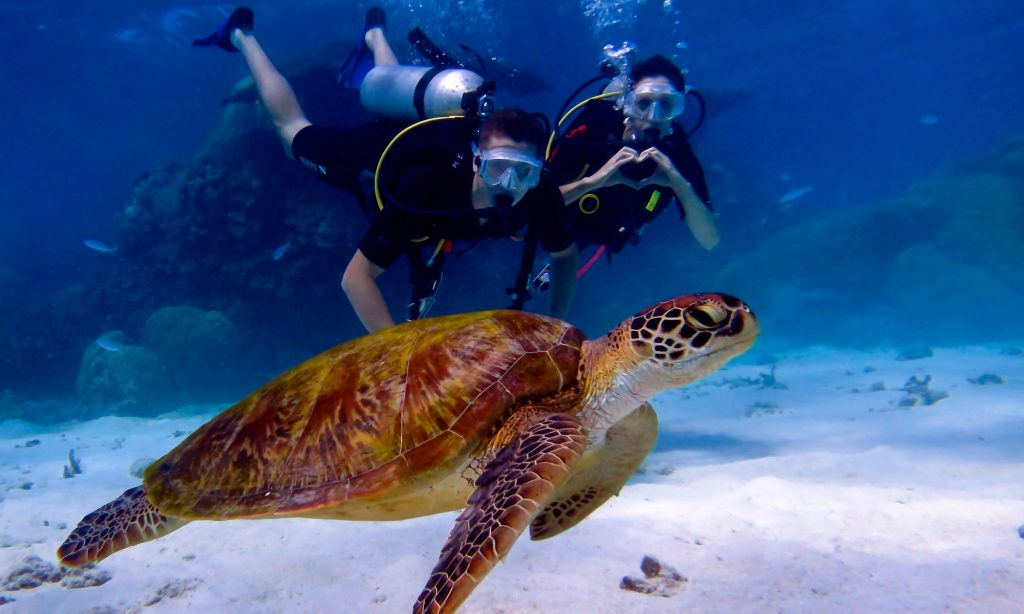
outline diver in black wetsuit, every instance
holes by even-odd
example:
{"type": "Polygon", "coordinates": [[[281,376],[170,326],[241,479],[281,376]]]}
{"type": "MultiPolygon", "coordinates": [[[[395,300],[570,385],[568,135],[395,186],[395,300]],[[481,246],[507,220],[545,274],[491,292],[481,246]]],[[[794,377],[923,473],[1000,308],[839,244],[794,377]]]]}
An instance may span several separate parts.
{"type": "Polygon", "coordinates": [[[702,247],[710,250],[720,241],[703,170],[688,142],[684,129],[676,120],[682,113],[685,88],[682,72],[668,58],[659,55],[634,65],[629,75],[631,83],[621,100],[622,110],[618,111],[614,102],[606,99],[589,100],[549,153],[548,162],[559,183],[571,216],[578,246],[599,245],[613,254],[627,245],[638,242],[641,229],[675,200],[693,236],[702,247]]]}
{"type": "MultiPolygon", "coordinates": [[[[290,86],[270,61],[253,35],[253,13],[241,7],[213,34],[195,44],[242,52],[261,96],[289,156],[334,185],[360,195],[360,173],[380,167],[374,179],[380,210],[345,270],[341,285],[364,326],[372,331],[395,325],[375,279],[403,253],[409,256],[415,270],[425,274],[427,295],[410,304],[410,320],[423,316],[440,278],[440,264],[451,240],[509,237],[524,230],[553,255],[551,315],[565,317],[574,291],[577,255],[557,185],[543,169],[542,152],[546,133],[533,115],[510,108],[491,113],[477,128],[476,120],[460,119],[426,123],[408,135],[394,138],[405,125],[384,121],[345,130],[313,125],[305,116],[290,86]]],[[[370,9],[364,29],[364,40],[377,65],[397,63],[384,34],[383,11],[370,9]]]]}

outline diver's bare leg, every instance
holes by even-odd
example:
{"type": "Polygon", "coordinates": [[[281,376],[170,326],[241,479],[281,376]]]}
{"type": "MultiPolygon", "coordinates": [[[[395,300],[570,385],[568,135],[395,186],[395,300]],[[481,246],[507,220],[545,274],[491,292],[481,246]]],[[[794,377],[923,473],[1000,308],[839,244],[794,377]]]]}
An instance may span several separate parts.
{"type": "Polygon", "coordinates": [[[305,115],[291,86],[272,63],[253,34],[244,32],[239,28],[231,33],[231,41],[242,53],[247,63],[263,103],[270,114],[288,156],[293,157],[291,143],[297,133],[303,128],[311,124],[305,115]]]}
{"type": "Polygon", "coordinates": [[[364,40],[368,48],[372,51],[374,58],[374,62],[376,66],[387,65],[397,65],[398,61],[386,37],[384,30],[378,27],[368,30],[364,36],[364,40]]]}

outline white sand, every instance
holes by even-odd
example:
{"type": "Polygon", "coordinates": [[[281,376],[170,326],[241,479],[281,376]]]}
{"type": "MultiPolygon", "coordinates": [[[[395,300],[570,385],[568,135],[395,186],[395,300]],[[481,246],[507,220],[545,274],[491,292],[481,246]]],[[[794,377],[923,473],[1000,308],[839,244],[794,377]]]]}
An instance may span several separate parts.
{"type": "MultiPolygon", "coordinates": [[[[544,543],[522,539],[475,592],[460,612],[587,612],[935,612],[1018,613],[1024,611],[1024,540],[1016,533],[1024,521],[1024,357],[1000,353],[996,347],[936,351],[935,357],[903,362],[892,353],[809,352],[782,356],[776,374],[787,389],[729,385],[768,372],[768,367],[747,365],[729,368],[696,385],[655,399],[662,423],[660,447],[622,493],[573,530],[544,543]],[[640,576],[640,557],[650,554],[677,569],[690,580],[672,597],[643,595],[619,589],[623,575],[640,576]],[[951,394],[931,407],[898,407],[908,376],[932,374],[932,388],[951,394]],[[966,380],[986,373],[1001,374],[1004,384],[980,386],[966,380]],[[867,391],[881,381],[887,390],[867,391]]],[[[165,538],[123,551],[100,563],[114,578],[100,587],[72,590],[55,584],[0,594],[13,599],[1,612],[82,612],[95,607],[152,612],[407,612],[426,579],[452,523],[454,513],[397,523],[352,523],[305,520],[196,522],[165,538]],[[144,608],[163,586],[192,587],[144,608]]],[[[161,456],[206,416],[152,420],[107,418],[40,431],[23,423],[0,423],[0,574],[4,576],[31,553],[55,563],[54,550],[82,516],[137,483],[127,469],[137,458],[161,456]],[[60,476],[70,448],[81,458],[85,473],[69,480],[60,476]],[[39,438],[37,447],[14,447],[39,438]]]]}

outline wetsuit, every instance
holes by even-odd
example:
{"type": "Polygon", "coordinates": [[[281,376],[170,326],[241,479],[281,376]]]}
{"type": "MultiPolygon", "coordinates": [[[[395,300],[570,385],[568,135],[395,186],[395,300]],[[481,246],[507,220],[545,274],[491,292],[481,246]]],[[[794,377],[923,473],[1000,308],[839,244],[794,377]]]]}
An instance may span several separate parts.
{"type": "MultiPolygon", "coordinates": [[[[476,121],[464,119],[446,119],[417,126],[397,140],[388,152],[380,171],[380,182],[384,205],[373,217],[371,225],[358,247],[370,261],[383,268],[389,268],[403,252],[413,265],[413,284],[435,286],[440,270],[435,248],[441,240],[474,240],[532,234],[543,248],[550,252],[563,251],[572,245],[573,239],[557,184],[548,172],[543,173],[541,182],[513,206],[497,206],[475,211],[470,197],[474,174],[471,147],[476,121]],[[427,273],[432,279],[418,279],[427,273]]],[[[376,123],[348,130],[308,126],[297,134],[292,145],[295,159],[333,185],[359,195],[360,173],[375,169],[381,152],[404,125],[387,122],[376,123]]]]}
{"type": "MultiPolygon", "coordinates": [[[[677,170],[691,185],[697,197],[710,209],[710,199],[704,173],[686,138],[683,126],[673,122],[673,132],[667,136],[650,143],[623,143],[623,116],[610,101],[595,100],[588,103],[572,123],[552,151],[549,162],[554,175],[560,185],[572,183],[597,171],[623,146],[628,145],[640,152],[649,147],[656,147],[670,158],[677,170]]],[[[649,186],[639,190],[624,185],[616,185],[589,192],[573,203],[566,203],[577,243],[581,247],[588,245],[604,245],[612,253],[620,251],[625,245],[638,242],[640,229],[660,214],[676,196],[669,187],[649,186]]],[[[622,172],[638,181],[654,171],[653,161],[649,161],[646,168],[639,165],[627,165],[622,172]]],[[[680,213],[685,217],[681,204],[680,213]]]]}

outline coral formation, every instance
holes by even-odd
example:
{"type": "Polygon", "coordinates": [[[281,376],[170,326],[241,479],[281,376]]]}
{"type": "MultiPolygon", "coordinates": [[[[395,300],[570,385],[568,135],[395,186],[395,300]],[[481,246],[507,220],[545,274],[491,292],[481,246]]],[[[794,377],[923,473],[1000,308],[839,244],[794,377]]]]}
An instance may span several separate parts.
{"type": "Polygon", "coordinates": [[[99,568],[94,565],[91,565],[79,568],[68,569],[61,581],[62,588],[75,589],[86,588],[98,586],[110,581],[113,576],[109,571],[99,568]]]}
{"type": "Polygon", "coordinates": [[[911,376],[900,390],[905,391],[905,396],[899,400],[898,407],[914,407],[919,405],[930,406],[950,396],[946,391],[931,389],[932,375],[926,375],[923,377],[911,376]]]}
{"type": "Polygon", "coordinates": [[[985,156],[946,169],[913,185],[901,199],[850,209],[782,229],[724,269],[717,283],[758,306],[766,327],[800,342],[831,342],[845,344],[860,338],[867,347],[886,339],[891,342],[983,342],[1024,335],[1024,322],[1004,316],[1024,309],[1024,269],[1017,264],[1024,261],[1024,187],[1024,139],[1015,139],[985,156]],[[968,308],[972,321],[999,324],[992,326],[952,326],[949,315],[968,308]]]}
{"type": "Polygon", "coordinates": [[[664,564],[654,557],[644,556],[641,562],[641,571],[645,574],[643,578],[628,576],[623,577],[620,583],[620,589],[646,594],[650,594],[665,597],[670,597],[685,588],[688,579],[680,574],[675,568],[664,564]]]}
{"type": "Polygon", "coordinates": [[[157,591],[148,597],[143,602],[143,606],[148,607],[156,604],[166,599],[176,599],[189,592],[194,590],[200,586],[203,582],[198,578],[178,578],[169,581],[157,591]]]}
{"type": "Polygon", "coordinates": [[[45,583],[52,583],[59,582],[65,575],[63,571],[51,563],[43,561],[39,556],[29,555],[17,566],[9,571],[3,580],[2,589],[8,591],[15,591],[36,588],[45,583]]]}
{"type": "Polygon", "coordinates": [[[920,347],[916,348],[910,348],[899,352],[894,360],[901,361],[909,361],[932,357],[934,354],[933,350],[929,347],[920,347]]]}
{"type": "Polygon", "coordinates": [[[969,383],[975,385],[993,385],[1004,384],[1005,380],[1001,375],[992,373],[985,373],[977,377],[967,379],[969,383]]]}
{"type": "Polygon", "coordinates": [[[104,584],[112,579],[110,572],[99,568],[94,565],[89,565],[75,569],[66,569],[45,561],[36,555],[28,555],[20,564],[9,571],[0,586],[3,590],[16,591],[37,588],[45,583],[60,583],[62,587],[72,589],[92,587],[104,584]]]}
{"type": "Polygon", "coordinates": [[[234,323],[219,311],[205,311],[184,305],[160,308],[147,319],[143,328],[143,338],[146,346],[154,351],[167,369],[175,386],[199,398],[224,392],[227,387],[225,377],[231,379],[236,370],[224,367],[240,361],[241,335],[234,323]]]}
{"type": "Polygon", "coordinates": [[[103,335],[122,344],[122,348],[117,351],[109,351],[92,342],[84,351],[76,382],[76,390],[79,396],[88,403],[104,406],[107,412],[115,414],[154,415],[180,401],[180,397],[172,383],[171,375],[157,354],[150,348],[130,344],[127,336],[120,331],[109,331],[103,335]]]}

